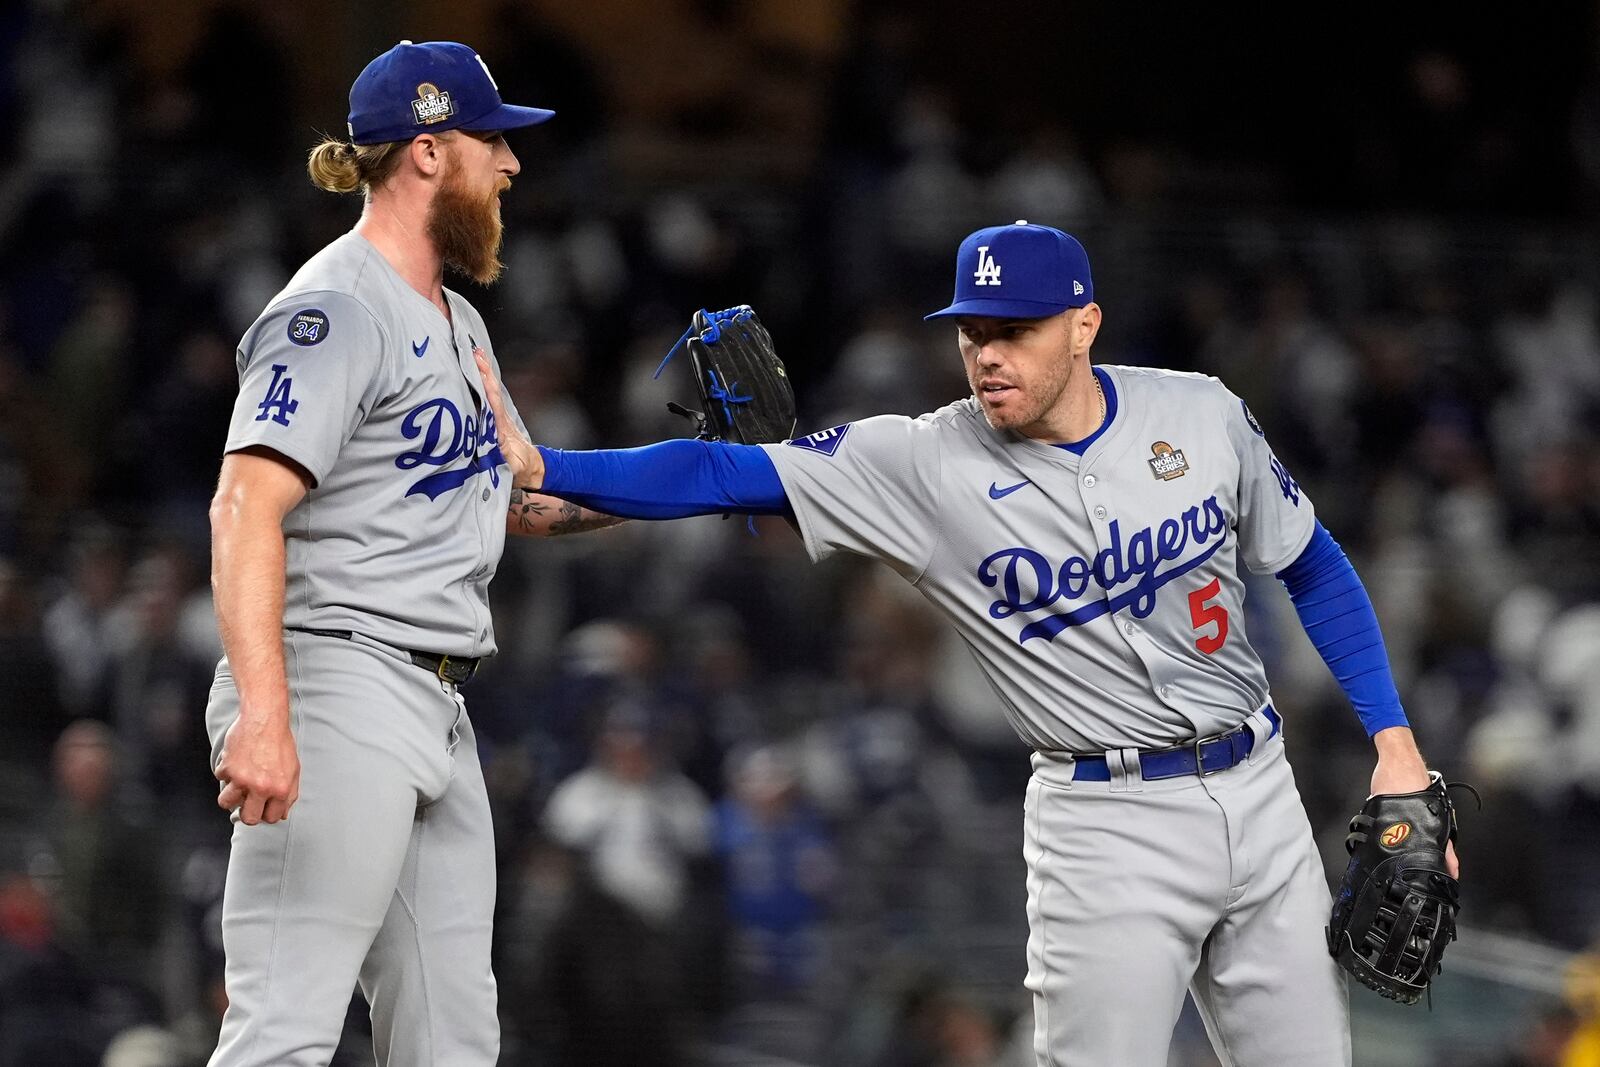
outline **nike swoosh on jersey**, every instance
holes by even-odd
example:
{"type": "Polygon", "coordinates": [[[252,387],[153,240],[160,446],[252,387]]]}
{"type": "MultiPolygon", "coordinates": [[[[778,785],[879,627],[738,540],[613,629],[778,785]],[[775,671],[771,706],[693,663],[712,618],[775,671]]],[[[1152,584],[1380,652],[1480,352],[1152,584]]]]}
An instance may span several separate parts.
{"type": "Polygon", "coordinates": [[[1025,480],[1021,482],[1003,489],[997,487],[997,484],[992,482],[988,491],[989,495],[992,500],[999,500],[1031,484],[1031,480],[1025,480]]]}
{"type": "Polygon", "coordinates": [[[412,347],[415,355],[418,359],[423,357],[431,341],[431,335],[426,337],[420,345],[412,341],[412,347]]]}

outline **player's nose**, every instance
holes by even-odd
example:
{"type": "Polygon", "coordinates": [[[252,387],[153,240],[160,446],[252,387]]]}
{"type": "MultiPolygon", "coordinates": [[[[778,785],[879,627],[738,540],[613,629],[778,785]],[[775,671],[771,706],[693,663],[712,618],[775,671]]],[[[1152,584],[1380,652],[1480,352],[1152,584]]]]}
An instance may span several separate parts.
{"type": "Polygon", "coordinates": [[[503,156],[499,163],[498,170],[509,177],[513,177],[520,173],[520,163],[515,154],[509,146],[505,145],[503,149],[503,156]]]}
{"type": "Polygon", "coordinates": [[[992,339],[977,346],[975,360],[978,365],[988,368],[999,367],[1003,361],[998,347],[992,339]]]}

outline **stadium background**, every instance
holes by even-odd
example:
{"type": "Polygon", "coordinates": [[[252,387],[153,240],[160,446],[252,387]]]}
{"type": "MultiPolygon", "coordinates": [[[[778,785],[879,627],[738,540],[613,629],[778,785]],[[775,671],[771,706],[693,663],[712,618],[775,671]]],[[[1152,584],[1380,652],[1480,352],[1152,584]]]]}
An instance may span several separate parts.
{"type": "MultiPolygon", "coordinates": [[[[340,131],[349,80],[399,37],[464,39],[482,51],[508,100],[556,107],[557,121],[512,140],[525,169],[507,200],[507,277],[488,292],[458,284],[487,316],[518,405],[542,443],[625,446],[685,432],[663,409],[688,383],[648,375],[697,307],[752,302],[768,322],[798,386],[804,431],[879,411],[923,412],[964,390],[950,336],[918,318],[947,297],[952,248],[974,226],[1025,218],[1077,232],[1090,250],[1106,320],[1096,358],[1216,372],[1246,397],[1373,591],[1410,715],[1433,762],[1485,794],[1463,829],[1467,934],[1452,950],[1430,1014],[1352,990],[1360,1065],[1591,1065],[1599,999],[1600,857],[1600,355],[1595,227],[1600,218],[1600,24],[1594,4],[1526,5],[1513,17],[1361,4],[1234,16],[1207,6],[1017,3],[671,0],[500,4],[24,0],[0,7],[0,417],[0,1067],[182,1067],[203,1062],[220,1008],[216,913],[229,827],[214,807],[200,718],[218,649],[208,596],[206,508],[233,393],[236,338],[297,264],[353,222],[358,204],[313,191],[301,164],[318,131],[340,131]]],[[[794,1064],[848,1067],[1009,1067],[1029,1061],[1019,817],[1027,759],[953,639],[888,572],[851,560],[813,569],[786,527],[703,519],[509,546],[493,594],[502,654],[469,690],[495,804],[501,866],[497,953],[508,1064],[794,1064]],[[595,786],[648,801],[646,824],[590,807],[595,786]]],[[[1342,822],[1363,796],[1372,752],[1275,585],[1256,581],[1249,608],[1330,873],[1340,866],[1342,822]]],[[[1192,1016],[1174,1040],[1173,1064],[1214,1063],[1192,1016]]],[[[372,1062],[357,1006],[337,1063],[372,1062]]]]}

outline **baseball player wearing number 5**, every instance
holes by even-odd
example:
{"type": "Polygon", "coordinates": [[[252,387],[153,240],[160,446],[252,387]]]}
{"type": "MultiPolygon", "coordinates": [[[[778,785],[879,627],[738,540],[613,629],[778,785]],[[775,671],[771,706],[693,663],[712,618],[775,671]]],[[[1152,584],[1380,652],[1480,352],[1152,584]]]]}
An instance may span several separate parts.
{"type": "Polygon", "coordinates": [[[483,62],[464,44],[403,42],[370,63],[350,90],[350,142],[329,139],[312,151],[309,172],[322,189],[366,194],[359,224],[308,261],[245,334],[238,351],[240,387],[212,512],[214,597],[225,650],[206,713],[221,804],[235,819],[222,919],[228,1005],[212,1067],[322,1067],[333,1057],[353,989],[359,984],[370,1003],[378,1062],[389,1067],[492,1067],[500,1044],[490,942],[495,883],[492,824],[474,736],[460,689],[495,646],[486,593],[508,533],[554,535],[617,521],[512,487],[498,442],[500,432],[527,433],[509,400],[487,409],[476,361],[495,367],[492,345],[477,310],[442,284],[446,264],[486,285],[500,273],[500,195],[520,168],[501,131],[548,120],[550,111],[504,105],[483,62]]]}
{"type": "MultiPolygon", "coordinates": [[[[1020,222],[971,234],[958,251],[954,303],[928,317],[951,320],[973,395],[920,418],[882,415],[771,446],[678,441],[622,452],[570,453],[535,447],[509,433],[501,440],[516,485],[642,519],[731,510],[792,515],[813,559],[844,550],[884,560],[943,613],[971,648],[1016,730],[1035,751],[1025,810],[1029,987],[1035,998],[1035,1050],[1039,1065],[1161,1067],[1186,988],[1193,992],[1220,1058],[1239,1067],[1350,1063],[1345,983],[1323,940],[1330,893],[1280,739],[1285,723],[1246,631],[1240,564],[1284,579],[1309,634],[1350,697],[1378,751],[1373,792],[1420,791],[1430,780],[1401,708],[1370,601],[1344,554],[1315,518],[1310,500],[1272,451],[1245,404],[1210,376],[1090,363],[1100,317],[1084,248],[1061,230],[1020,222]]],[[[500,402],[486,365],[491,406],[500,402]]]]}

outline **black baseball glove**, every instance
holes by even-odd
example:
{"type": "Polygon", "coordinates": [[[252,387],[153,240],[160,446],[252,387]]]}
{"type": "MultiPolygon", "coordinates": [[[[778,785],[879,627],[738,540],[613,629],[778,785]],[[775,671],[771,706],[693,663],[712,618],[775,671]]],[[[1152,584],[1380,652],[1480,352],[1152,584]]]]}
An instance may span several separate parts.
{"type": "Polygon", "coordinates": [[[796,422],[794,394],[783,363],[774,350],[771,337],[751,307],[742,305],[721,311],[696,311],[689,329],[669,353],[656,372],[656,378],[679,349],[687,346],[703,409],[698,412],[670,402],[668,408],[695,421],[700,439],[745,444],[773,443],[791,438],[796,422]]]}
{"type": "Polygon", "coordinates": [[[1456,936],[1459,884],[1446,869],[1446,847],[1456,836],[1455,809],[1442,776],[1433,771],[1429,787],[1416,793],[1372,795],[1351,822],[1346,844],[1350,859],[1326,930],[1329,949],[1339,965],[1365,985],[1388,998],[1408,1004],[1416,1004],[1440,969],[1443,950],[1456,936]]]}

